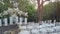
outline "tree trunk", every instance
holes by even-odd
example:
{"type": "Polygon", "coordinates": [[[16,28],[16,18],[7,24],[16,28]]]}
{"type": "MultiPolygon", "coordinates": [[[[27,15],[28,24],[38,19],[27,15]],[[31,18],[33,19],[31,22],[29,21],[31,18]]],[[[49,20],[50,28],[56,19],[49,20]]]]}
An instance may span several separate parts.
{"type": "Polygon", "coordinates": [[[42,16],[43,6],[43,0],[37,0],[38,6],[38,12],[37,10],[38,17],[38,21],[40,24],[42,20],[42,16]]]}

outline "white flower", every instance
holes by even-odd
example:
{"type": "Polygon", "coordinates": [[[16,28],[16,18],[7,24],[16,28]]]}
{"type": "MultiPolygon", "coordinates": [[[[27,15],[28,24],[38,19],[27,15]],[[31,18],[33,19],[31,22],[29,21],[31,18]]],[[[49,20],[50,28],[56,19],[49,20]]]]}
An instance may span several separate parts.
{"type": "Polygon", "coordinates": [[[8,15],[8,11],[4,11],[3,13],[4,15],[8,15]]]}
{"type": "Polygon", "coordinates": [[[26,11],[25,16],[28,16],[28,13],[26,11]]]}
{"type": "Polygon", "coordinates": [[[3,15],[7,15],[10,14],[12,16],[14,14],[17,16],[18,13],[20,17],[22,14],[24,16],[28,16],[28,15],[27,11],[26,13],[22,11],[21,11],[17,8],[8,8],[8,10],[3,12],[3,15]]]}

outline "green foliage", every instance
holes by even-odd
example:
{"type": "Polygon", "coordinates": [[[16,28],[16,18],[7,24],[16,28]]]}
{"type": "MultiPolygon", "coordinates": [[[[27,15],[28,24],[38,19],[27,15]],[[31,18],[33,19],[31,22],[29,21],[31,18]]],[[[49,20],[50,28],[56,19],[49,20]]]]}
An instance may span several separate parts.
{"type": "Polygon", "coordinates": [[[0,4],[0,18],[3,18],[3,14],[5,13],[2,13],[8,9],[7,5],[4,4],[4,6],[1,2],[0,4]]]}
{"type": "Polygon", "coordinates": [[[28,7],[29,3],[29,1],[27,0],[19,0],[19,9],[22,11],[27,12],[26,8],[28,7]]]}
{"type": "Polygon", "coordinates": [[[28,21],[35,21],[36,23],[37,17],[36,9],[33,8],[35,8],[34,5],[33,5],[27,0],[19,0],[19,4],[20,2],[19,7],[19,8],[21,11],[28,12],[28,21]]]}
{"type": "Polygon", "coordinates": [[[2,4],[0,4],[0,13],[4,11],[5,10],[7,10],[7,6],[6,6],[2,4]]]}
{"type": "Polygon", "coordinates": [[[30,21],[32,21],[36,22],[37,18],[36,8],[35,10],[34,7],[30,6],[27,8],[28,14],[28,21],[32,22],[30,21]]]}
{"type": "MultiPolygon", "coordinates": [[[[56,11],[57,13],[57,2],[50,2],[50,3],[45,6],[44,5],[43,16],[43,20],[48,20],[52,19],[53,20],[57,18],[56,11]]],[[[60,4],[60,3],[59,2],[59,4],[60,4]]]]}
{"type": "Polygon", "coordinates": [[[4,5],[8,7],[11,7],[12,9],[13,5],[11,4],[14,4],[9,2],[11,1],[7,0],[3,0],[3,1],[5,4],[4,5]]]}

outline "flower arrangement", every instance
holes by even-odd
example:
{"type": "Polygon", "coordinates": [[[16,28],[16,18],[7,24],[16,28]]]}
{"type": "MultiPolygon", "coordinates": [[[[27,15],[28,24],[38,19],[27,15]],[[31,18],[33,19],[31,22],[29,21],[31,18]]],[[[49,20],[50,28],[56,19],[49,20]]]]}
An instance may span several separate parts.
{"type": "Polygon", "coordinates": [[[17,8],[8,8],[8,10],[6,11],[2,11],[4,12],[0,13],[0,18],[6,18],[12,16],[14,14],[19,17],[27,17],[28,15],[28,13],[26,12],[21,11],[17,8]]]}

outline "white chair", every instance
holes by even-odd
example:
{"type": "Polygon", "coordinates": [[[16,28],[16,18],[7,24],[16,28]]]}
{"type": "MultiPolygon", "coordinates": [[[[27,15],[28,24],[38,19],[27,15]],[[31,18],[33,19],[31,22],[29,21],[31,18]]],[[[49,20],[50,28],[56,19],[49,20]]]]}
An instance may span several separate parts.
{"type": "Polygon", "coordinates": [[[30,34],[30,32],[26,30],[24,30],[18,33],[19,34],[30,34]]]}
{"type": "Polygon", "coordinates": [[[55,26],[55,23],[51,24],[53,23],[49,24],[52,26],[55,26]]]}
{"type": "Polygon", "coordinates": [[[46,25],[41,25],[40,24],[39,29],[46,28],[46,25]]]}
{"type": "Polygon", "coordinates": [[[60,32],[60,26],[57,26],[52,28],[55,29],[57,33],[59,30],[60,32]]]}
{"type": "Polygon", "coordinates": [[[46,34],[47,30],[45,29],[40,29],[39,32],[41,34],[46,34]]]}
{"type": "Polygon", "coordinates": [[[35,29],[33,29],[32,32],[32,34],[39,34],[39,31],[35,29]]]}
{"type": "Polygon", "coordinates": [[[54,32],[54,29],[52,28],[46,28],[47,32],[52,33],[54,32]]]}
{"type": "Polygon", "coordinates": [[[54,34],[59,34],[57,33],[51,33],[54,34]]]}
{"type": "Polygon", "coordinates": [[[34,28],[31,26],[27,26],[27,30],[32,30],[34,28]]]}

